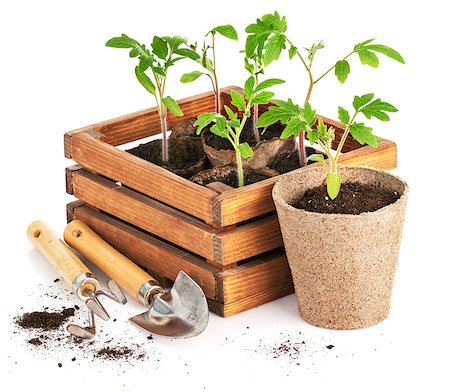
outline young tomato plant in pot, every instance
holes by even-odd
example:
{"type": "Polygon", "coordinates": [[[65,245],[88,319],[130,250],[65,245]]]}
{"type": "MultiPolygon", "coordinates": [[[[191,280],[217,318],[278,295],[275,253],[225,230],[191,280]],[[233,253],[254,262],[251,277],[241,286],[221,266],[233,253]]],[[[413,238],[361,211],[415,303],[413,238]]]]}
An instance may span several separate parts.
{"type": "Polygon", "coordinates": [[[297,132],[304,129],[311,144],[316,142],[330,159],[325,160],[322,154],[313,155],[309,158],[324,165],[312,166],[287,175],[274,185],[273,194],[288,261],[290,266],[298,299],[300,313],[305,320],[318,326],[336,329],[351,329],[371,326],[385,319],[389,314],[391,293],[398,257],[408,192],[408,187],[404,181],[382,170],[362,167],[338,166],[338,160],[346,139],[350,135],[360,143],[374,147],[378,146],[378,138],[372,134],[372,129],[356,119],[361,115],[385,121],[389,120],[388,113],[397,111],[393,105],[374,98],[373,93],[354,97],[352,114],[342,107],[338,109],[340,121],[346,126],[335,152],[330,148],[335,136],[334,129],[325,125],[308,103],[303,108],[290,101],[277,101],[278,106],[270,109],[267,115],[287,123],[286,132],[297,132]]]}
{"type": "Polygon", "coordinates": [[[169,69],[178,61],[187,58],[198,60],[199,56],[196,52],[188,47],[186,43],[186,39],[178,36],[162,36],[164,37],[154,36],[151,45],[151,50],[134,39],[123,34],[119,37],[114,37],[105,44],[110,47],[131,49],[129,56],[139,60],[138,64],[135,68],[135,74],[138,80],[141,84],[155,99],[160,120],[162,136],[162,149],[161,154],[163,166],[168,166],[169,158],[169,150],[167,134],[168,128],[167,115],[169,111],[176,116],[184,116],[176,101],[171,97],[165,93],[167,78],[169,69]]]}
{"type": "Polygon", "coordinates": [[[321,117],[316,117],[316,112],[307,101],[303,108],[296,104],[291,99],[287,101],[275,100],[276,106],[269,107],[268,111],[261,116],[260,123],[269,124],[280,121],[287,125],[282,136],[287,137],[294,135],[298,136],[301,130],[305,130],[309,141],[313,146],[316,142],[329,159],[328,163],[322,154],[312,154],[308,159],[315,162],[320,162],[327,170],[328,174],[326,179],[328,196],[333,200],[338,196],[341,184],[341,177],[338,171],[338,160],[349,134],[361,144],[367,144],[372,147],[378,147],[378,138],[371,133],[373,129],[360,122],[356,122],[357,115],[364,114],[368,120],[374,117],[383,121],[390,121],[387,112],[396,112],[397,110],[393,105],[375,98],[373,93],[355,97],[353,103],[354,111],[351,116],[347,110],[339,105],[338,112],[339,119],[345,126],[345,130],[336,150],[332,151],[332,143],[336,137],[333,127],[327,127],[321,117]]]}
{"type": "MultiPolygon", "coordinates": [[[[241,142],[240,138],[245,125],[248,119],[251,115],[251,106],[257,104],[267,104],[274,95],[274,93],[265,90],[274,84],[269,78],[265,83],[257,84],[254,77],[250,76],[245,83],[244,95],[232,90],[230,92],[232,99],[231,103],[237,110],[234,111],[226,105],[224,107],[227,117],[215,112],[204,113],[199,115],[195,125],[197,125],[197,133],[200,134],[205,127],[213,123],[210,129],[212,133],[224,139],[228,140],[235,152],[235,156],[238,180],[238,187],[244,186],[244,170],[243,159],[253,157],[253,151],[247,142],[241,142]],[[242,119],[238,117],[238,111],[243,111],[242,119]]],[[[193,178],[194,182],[197,179],[193,178]]]]}
{"type": "MultiPolygon", "coordinates": [[[[382,54],[401,63],[405,63],[403,57],[395,50],[385,45],[373,43],[374,39],[370,39],[360,43],[356,44],[352,50],[324,72],[317,77],[313,76],[313,64],[317,51],[325,47],[323,40],[318,43],[313,43],[309,48],[305,48],[306,53],[302,53],[286,33],[287,29],[286,18],[279,15],[277,11],[272,14],[267,14],[258,19],[255,23],[248,26],[245,31],[249,34],[247,38],[246,51],[259,50],[262,54],[265,63],[278,59],[282,51],[286,49],[288,50],[289,59],[298,58],[308,75],[308,87],[303,106],[310,101],[313,90],[317,83],[333,71],[341,84],[345,82],[350,72],[350,64],[348,60],[353,55],[358,54],[361,63],[377,68],[379,64],[379,60],[377,54],[382,54]]],[[[298,135],[299,162],[300,167],[305,165],[306,161],[306,156],[304,142],[304,131],[302,128],[298,135]]],[[[263,126],[260,122],[256,126],[263,126]]]]}
{"type": "MultiPolygon", "coordinates": [[[[201,54],[197,60],[198,63],[203,67],[205,71],[198,71],[198,70],[182,75],[180,81],[183,83],[189,83],[204,75],[208,76],[211,81],[215,99],[215,112],[221,114],[220,90],[218,80],[217,72],[216,49],[216,35],[217,33],[229,39],[237,41],[238,39],[238,34],[231,24],[218,26],[210,30],[205,36],[201,50],[201,54]],[[207,43],[207,38],[211,39],[209,43],[207,43]]],[[[192,47],[196,49],[196,45],[192,47]]]]}

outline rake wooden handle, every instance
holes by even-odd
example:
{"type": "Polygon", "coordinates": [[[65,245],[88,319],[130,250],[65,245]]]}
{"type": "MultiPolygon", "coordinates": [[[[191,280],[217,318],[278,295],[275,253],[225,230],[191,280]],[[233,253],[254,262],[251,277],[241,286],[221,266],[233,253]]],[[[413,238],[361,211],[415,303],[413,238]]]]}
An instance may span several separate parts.
{"type": "Polygon", "coordinates": [[[58,238],[46,224],[46,223],[40,220],[36,220],[30,224],[27,230],[27,235],[29,239],[34,245],[46,258],[52,265],[58,273],[65,281],[70,288],[73,282],[76,277],[83,273],[90,273],[90,271],[87,267],[72,251],[63,241],[58,238]]]}
{"type": "Polygon", "coordinates": [[[129,259],[115,249],[100,237],[86,224],[78,220],[74,220],[65,227],[64,236],[65,241],[91,261],[113,280],[115,280],[122,289],[138,300],[138,293],[143,283],[150,281],[152,285],[160,286],[158,282],[129,259]]]}

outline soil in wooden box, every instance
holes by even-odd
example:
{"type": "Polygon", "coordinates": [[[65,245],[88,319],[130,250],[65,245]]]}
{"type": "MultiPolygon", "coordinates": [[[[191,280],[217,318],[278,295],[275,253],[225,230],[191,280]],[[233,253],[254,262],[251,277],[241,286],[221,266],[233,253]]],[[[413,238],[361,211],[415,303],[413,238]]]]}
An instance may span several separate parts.
{"type": "Polygon", "coordinates": [[[154,140],[140,145],[126,151],[145,160],[168,169],[185,178],[189,178],[202,170],[207,169],[207,159],[202,147],[201,140],[197,137],[183,137],[169,140],[169,161],[165,163],[162,159],[162,139],[154,140]]]}

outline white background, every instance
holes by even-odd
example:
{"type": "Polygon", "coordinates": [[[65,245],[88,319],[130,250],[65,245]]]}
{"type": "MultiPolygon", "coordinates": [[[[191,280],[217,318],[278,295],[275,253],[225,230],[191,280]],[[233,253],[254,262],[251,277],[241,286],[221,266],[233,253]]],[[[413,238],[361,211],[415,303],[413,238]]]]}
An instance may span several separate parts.
{"type": "MultiPolygon", "coordinates": [[[[185,390],[289,390],[310,388],[314,390],[449,390],[449,259],[448,164],[448,27],[444,1],[310,1],[243,1],[210,2],[196,1],[32,1],[14,0],[0,6],[1,59],[0,63],[2,206],[2,361],[0,382],[17,390],[25,388],[74,391],[90,388],[115,391],[144,389],[185,390]],[[316,86],[311,103],[321,113],[335,118],[337,105],[350,107],[353,95],[373,92],[399,108],[390,123],[372,122],[377,134],[398,143],[398,168],[393,172],[407,180],[410,186],[410,199],[390,317],[378,326],[358,331],[330,331],[309,326],[298,316],[296,301],[293,295],[227,319],[211,315],[209,328],[196,339],[177,341],[157,338],[151,343],[161,360],[157,365],[154,358],[123,371],[117,363],[69,362],[70,353],[43,355],[33,351],[19,336],[11,336],[11,318],[18,314],[20,306],[32,310],[45,305],[33,296],[42,284],[50,284],[56,276],[50,267],[25,238],[26,227],[33,219],[44,218],[60,235],[65,225],[65,204],[73,199],[65,194],[64,168],[70,164],[63,156],[63,134],[70,130],[151,106],[154,102],[133,76],[134,61],[129,59],[126,52],[104,47],[109,38],[124,33],[149,43],[154,34],[164,35],[181,34],[198,41],[208,29],[220,24],[233,23],[241,35],[240,43],[218,38],[220,85],[242,84],[247,76],[239,52],[244,42],[243,28],[257,17],[275,9],[288,16],[288,34],[301,48],[323,38],[327,48],[317,53],[316,73],[326,69],[359,42],[372,37],[399,50],[406,60],[406,66],[382,57],[379,70],[364,66],[352,57],[352,71],[344,87],[331,75],[316,86]],[[296,366],[283,359],[274,360],[258,347],[301,332],[306,336],[310,348],[296,366]],[[332,350],[322,349],[329,342],[337,346],[332,350]],[[55,365],[59,360],[65,363],[61,369],[55,365]]],[[[278,97],[304,99],[307,77],[297,61],[288,62],[285,54],[283,60],[268,67],[267,76],[284,78],[290,83],[277,88],[278,97]]],[[[207,78],[185,86],[178,82],[180,74],[195,69],[193,62],[178,63],[170,77],[167,93],[179,99],[210,89],[207,78]]],[[[123,321],[142,308],[131,301],[126,308],[110,307],[120,321],[103,327],[117,334],[127,334],[131,342],[150,345],[145,335],[123,321]]]]}

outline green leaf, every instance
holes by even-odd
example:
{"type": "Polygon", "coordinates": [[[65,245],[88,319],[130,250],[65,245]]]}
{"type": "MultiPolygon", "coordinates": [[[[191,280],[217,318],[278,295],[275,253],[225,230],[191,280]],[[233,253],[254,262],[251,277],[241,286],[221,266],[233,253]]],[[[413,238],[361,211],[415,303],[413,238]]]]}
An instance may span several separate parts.
{"type": "Polygon", "coordinates": [[[382,121],[389,121],[390,119],[388,115],[384,112],[397,112],[398,110],[392,105],[386,102],[382,102],[379,98],[364,106],[361,111],[369,120],[372,116],[382,121]]]}
{"type": "Polygon", "coordinates": [[[161,59],[166,59],[166,58],[168,54],[168,47],[166,42],[161,38],[157,36],[154,36],[153,40],[151,45],[153,50],[153,53],[161,59]]]}
{"type": "Polygon", "coordinates": [[[255,66],[249,62],[247,57],[244,58],[245,65],[245,69],[250,72],[251,75],[253,75],[255,71],[255,66]]]}
{"type": "Polygon", "coordinates": [[[135,46],[139,46],[139,43],[135,40],[131,38],[124,34],[123,34],[119,37],[114,37],[107,41],[106,46],[110,47],[119,48],[134,48],[135,46]]]}
{"type": "Polygon", "coordinates": [[[209,113],[204,113],[198,116],[197,119],[193,125],[195,127],[197,127],[196,132],[197,135],[199,135],[203,129],[213,121],[220,115],[215,112],[207,112],[209,113]]]}
{"type": "Polygon", "coordinates": [[[247,142],[245,142],[239,144],[238,148],[243,158],[248,158],[254,156],[253,151],[247,142]]]}
{"type": "Polygon", "coordinates": [[[250,98],[254,92],[255,78],[252,76],[250,76],[246,81],[244,87],[244,92],[246,96],[247,99],[251,99],[250,98]]]}
{"type": "Polygon", "coordinates": [[[255,92],[257,92],[266,89],[275,85],[281,84],[285,83],[285,81],[280,79],[275,78],[271,78],[263,81],[255,88],[255,92]]]}
{"type": "Polygon", "coordinates": [[[327,174],[327,192],[330,198],[333,200],[338,196],[340,190],[341,182],[341,176],[337,173],[332,172],[327,174]]]}
{"type": "Polygon", "coordinates": [[[367,144],[372,147],[378,147],[378,138],[372,134],[372,128],[366,127],[364,123],[355,123],[350,126],[350,132],[354,139],[358,141],[361,144],[367,144]]]}
{"type": "Polygon", "coordinates": [[[210,131],[214,134],[222,138],[227,139],[228,137],[228,131],[227,129],[222,127],[222,123],[217,117],[217,122],[212,127],[211,125],[210,131]]]}
{"type": "Polygon", "coordinates": [[[350,72],[350,66],[348,61],[346,60],[339,60],[335,65],[335,74],[337,77],[340,83],[344,83],[346,80],[350,72]]]}
{"type": "Polygon", "coordinates": [[[297,52],[297,48],[295,46],[291,46],[288,51],[289,59],[292,60],[292,59],[295,55],[297,52]]]}
{"type": "Polygon", "coordinates": [[[138,64],[139,70],[139,72],[143,73],[145,71],[151,66],[153,62],[153,58],[148,56],[142,55],[141,54],[139,61],[139,66],[138,64]]]}
{"type": "Polygon", "coordinates": [[[374,98],[374,94],[373,93],[369,93],[369,94],[362,95],[361,97],[357,96],[354,97],[353,106],[357,112],[361,107],[362,107],[368,103],[374,98]]]}
{"type": "Polygon", "coordinates": [[[183,113],[178,105],[178,104],[172,97],[168,96],[165,97],[161,99],[165,105],[170,112],[176,116],[183,116],[183,113]]]}
{"type": "Polygon", "coordinates": [[[265,46],[264,59],[264,65],[266,66],[270,64],[273,60],[277,60],[280,55],[282,50],[286,48],[285,42],[286,40],[285,36],[281,34],[275,34],[268,40],[265,46]]]}
{"type": "Polygon", "coordinates": [[[251,58],[254,54],[258,45],[258,41],[259,37],[254,35],[249,35],[246,40],[245,50],[246,58],[251,58]]]}
{"type": "Polygon", "coordinates": [[[135,69],[135,74],[138,80],[147,91],[154,95],[156,94],[156,90],[155,86],[150,79],[145,73],[141,72],[140,71],[138,66],[136,66],[135,69]]]}
{"type": "Polygon", "coordinates": [[[206,74],[200,71],[192,71],[194,72],[187,73],[181,76],[180,81],[183,83],[187,83],[191,82],[195,80],[202,75],[206,74]]]}
{"type": "Polygon", "coordinates": [[[311,130],[307,132],[307,137],[311,145],[314,145],[319,139],[319,132],[316,130],[311,130]]]}
{"type": "Polygon", "coordinates": [[[405,65],[405,61],[402,56],[398,52],[391,48],[387,46],[379,44],[375,44],[371,45],[366,45],[365,48],[369,50],[378,52],[383,54],[405,65]]]}
{"type": "Polygon", "coordinates": [[[319,162],[323,164],[325,164],[325,168],[326,167],[325,160],[324,156],[321,154],[313,154],[309,156],[308,156],[307,160],[310,161],[315,162],[319,162]]]}
{"type": "Polygon", "coordinates": [[[297,137],[300,133],[301,130],[305,128],[307,124],[299,118],[297,117],[292,117],[287,123],[287,125],[283,131],[281,135],[281,139],[284,139],[291,136],[295,136],[297,137]]]}
{"type": "Polygon", "coordinates": [[[257,104],[265,104],[269,103],[270,99],[275,95],[273,92],[265,91],[263,91],[252,98],[251,103],[252,105],[257,104]]]}
{"type": "Polygon", "coordinates": [[[183,37],[179,36],[163,36],[162,39],[166,41],[169,45],[172,50],[173,51],[174,51],[182,44],[187,42],[187,39],[183,37]]]}
{"type": "Polygon", "coordinates": [[[189,58],[195,61],[199,60],[200,59],[200,55],[196,52],[193,50],[186,48],[179,48],[175,50],[174,49],[174,53],[186,58],[189,58]]]}
{"type": "Polygon", "coordinates": [[[230,39],[238,41],[238,35],[235,29],[232,25],[228,24],[226,25],[224,25],[218,26],[211,30],[212,31],[216,32],[230,39]]]}
{"type": "Polygon", "coordinates": [[[316,114],[315,116],[316,111],[312,109],[311,104],[310,106],[309,102],[306,102],[305,106],[303,109],[303,115],[309,126],[313,126],[315,124],[316,120],[316,114]]]}
{"type": "Polygon", "coordinates": [[[338,108],[338,117],[341,123],[345,124],[346,125],[348,124],[350,120],[350,116],[347,110],[340,106],[338,108]]]}
{"type": "Polygon", "coordinates": [[[280,120],[279,119],[279,115],[269,108],[269,110],[265,112],[260,115],[257,121],[256,126],[258,128],[266,127],[275,123],[280,120]]]}
{"type": "Polygon", "coordinates": [[[232,120],[237,120],[238,118],[238,114],[234,112],[226,105],[224,105],[225,110],[228,115],[231,121],[232,120]]]}
{"type": "Polygon", "coordinates": [[[321,139],[325,139],[327,136],[327,132],[328,130],[321,116],[320,118],[319,116],[317,128],[318,135],[321,139]]]}
{"type": "Polygon", "coordinates": [[[375,40],[375,38],[371,39],[369,39],[360,43],[356,44],[354,48],[355,53],[356,52],[360,52],[359,51],[364,48],[364,46],[371,42],[375,40]]]}
{"type": "Polygon", "coordinates": [[[246,103],[244,97],[240,94],[234,90],[230,90],[231,98],[232,96],[232,101],[231,103],[239,110],[246,110],[246,103]]]}
{"type": "Polygon", "coordinates": [[[377,68],[379,64],[379,60],[377,56],[372,52],[364,48],[362,49],[361,49],[357,52],[359,56],[360,60],[362,64],[366,64],[372,67],[377,68]]]}

